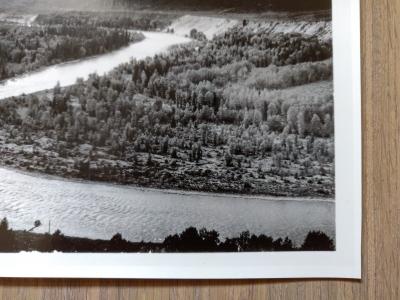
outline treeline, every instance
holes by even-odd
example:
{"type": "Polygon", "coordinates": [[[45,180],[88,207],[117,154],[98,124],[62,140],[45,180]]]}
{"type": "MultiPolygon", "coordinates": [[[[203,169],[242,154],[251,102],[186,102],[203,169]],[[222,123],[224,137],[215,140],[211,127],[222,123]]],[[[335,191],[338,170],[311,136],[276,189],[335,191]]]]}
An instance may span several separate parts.
{"type": "Polygon", "coordinates": [[[51,52],[50,56],[50,60],[59,60],[64,61],[72,59],[77,59],[106,53],[127,46],[132,42],[137,42],[145,38],[143,35],[138,33],[132,33],[125,30],[99,30],[98,28],[89,26],[66,26],[65,25],[58,27],[47,27],[45,33],[46,34],[57,36],[67,36],[69,39],[62,39],[51,52]]]}
{"type": "Polygon", "coordinates": [[[231,9],[239,12],[248,11],[253,11],[257,12],[261,11],[274,10],[296,11],[303,10],[320,10],[331,9],[331,0],[304,0],[300,1],[288,0],[222,0],[213,1],[209,0],[192,0],[188,1],[176,0],[153,0],[149,1],[135,0],[110,0],[114,8],[115,7],[153,8],[155,9],[159,8],[170,9],[190,9],[195,10],[218,9],[231,9]]]}
{"type": "Polygon", "coordinates": [[[166,252],[266,252],[277,251],[281,252],[288,251],[335,251],[335,246],[333,240],[324,233],[317,231],[313,231],[308,233],[302,245],[298,247],[288,238],[279,238],[275,239],[269,236],[262,234],[257,236],[246,231],[241,233],[239,237],[235,238],[228,238],[224,241],[220,240],[218,232],[214,230],[210,231],[204,229],[198,230],[192,227],[179,234],[167,237],[163,242],[163,246],[166,252]]]}
{"type": "Polygon", "coordinates": [[[251,234],[247,231],[242,233],[236,238],[228,238],[221,242],[218,232],[213,230],[209,231],[203,228],[201,230],[191,227],[178,234],[169,236],[161,243],[131,242],[124,239],[121,234],[116,234],[109,240],[96,240],[65,236],[59,229],[52,234],[36,234],[29,231],[15,231],[9,228],[7,219],[3,219],[0,223],[0,252],[7,253],[26,251],[52,252],[54,251],[70,253],[82,252],[91,253],[117,253],[126,252],[131,253],[140,252],[144,253],[149,252],[162,252],[166,253],[187,252],[195,253],[208,252],[266,252],[277,251],[281,252],[286,251],[335,251],[335,246],[334,241],[325,234],[318,231],[313,231],[308,233],[302,245],[297,246],[288,238],[273,238],[262,234],[258,235],[251,234]]]}
{"type": "Polygon", "coordinates": [[[128,29],[152,31],[159,31],[164,29],[170,25],[173,19],[174,19],[178,16],[172,13],[170,14],[155,13],[149,12],[129,12],[125,13],[121,12],[115,13],[109,12],[105,13],[101,12],[73,12],[71,13],[66,12],[62,13],[39,14],[36,20],[37,23],[44,26],[51,25],[78,26],[100,27],[124,29],[128,29]]]}
{"type": "Polygon", "coordinates": [[[128,45],[132,42],[136,42],[144,39],[143,35],[136,33],[131,33],[125,30],[115,29],[104,29],[88,26],[47,26],[43,28],[33,27],[24,27],[4,26],[0,28],[0,80],[2,80],[37,69],[41,67],[67,61],[105,53],[115,50],[128,45]]]}

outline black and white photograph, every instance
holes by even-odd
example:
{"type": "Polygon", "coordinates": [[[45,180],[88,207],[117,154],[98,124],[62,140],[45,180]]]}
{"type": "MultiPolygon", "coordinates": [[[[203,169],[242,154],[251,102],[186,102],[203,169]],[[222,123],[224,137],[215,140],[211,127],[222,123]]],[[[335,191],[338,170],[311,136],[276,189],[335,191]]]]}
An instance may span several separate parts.
{"type": "Polygon", "coordinates": [[[148,0],[99,0],[77,1],[47,0],[0,0],[0,253],[176,253],[335,252],[337,248],[336,216],[335,113],[332,7],[332,0],[214,0],[148,0]]]}

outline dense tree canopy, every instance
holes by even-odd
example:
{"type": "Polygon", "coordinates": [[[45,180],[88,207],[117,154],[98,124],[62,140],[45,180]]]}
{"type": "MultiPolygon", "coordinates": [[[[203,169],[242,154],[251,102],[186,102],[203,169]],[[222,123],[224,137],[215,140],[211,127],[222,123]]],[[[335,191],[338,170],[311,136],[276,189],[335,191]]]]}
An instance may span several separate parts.
{"type": "MultiPolygon", "coordinates": [[[[138,61],[134,60],[122,65],[106,76],[93,75],[86,81],[78,80],[74,86],[62,89],[56,87],[50,96],[24,96],[0,103],[0,123],[8,131],[7,141],[19,144],[32,144],[32,134],[39,140],[46,139],[45,148],[40,142],[34,156],[47,157],[38,164],[47,172],[61,172],[57,165],[66,165],[65,172],[78,177],[155,186],[214,191],[284,195],[332,196],[334,192],[334,117],[332,83],[332,42],[300,34],[270,34],[261,28],[255,31],[238,26],[209,41],[201,39],[187,44],[173,47],[166,53],[138,61]],[[55,152],[59,155],[50,160],[47,151],[55,152]]],[[[6,150],[4,156],[14,155],[31,156],[22,152],[6,150]]]]}

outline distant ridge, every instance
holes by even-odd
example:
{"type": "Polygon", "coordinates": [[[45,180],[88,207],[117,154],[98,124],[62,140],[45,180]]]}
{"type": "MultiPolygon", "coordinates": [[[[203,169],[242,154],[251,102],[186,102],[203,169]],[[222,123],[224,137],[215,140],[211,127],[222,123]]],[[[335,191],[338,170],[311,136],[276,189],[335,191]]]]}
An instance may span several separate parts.
{"type": "Polygon", "coordinates": [[[79,0],[67,0],[69,1],[61,0],[0,0],[0,11],[11,10],[21,12],[26,12],[32,13],[32,10],[54,11],[61,10],[90,10],[110,8],[112,7],[112,0],[87,0],[83,1],[79,0]]]}
{"type": "Polygon", "coordinates": [[[327,10],[331,9],[331,0],[87,0],[83,1],[79,0],[70,0],[68,1],[62,0],[0,0],[0,11],[7,9],[15,9],[20,10],[36,8],[49,10],[66,9],[74,10],[111,9],[125,8],[144,9],[184,10],[222,10],[225,12],[251,12],[274,11],[290,11],[294,12],[301,11],[327,10]]]}
{"type": "Polygon", "coordinates": [[[172,9],[190,9],[197,10],[220,9],[224,9],[230,12],[242,12],[240,11],[257,12],[270,10],[285,11],[300,11],[323,10],[331,9],[331,0],[111,0],[113,7],[138,7],[172,9]]]}

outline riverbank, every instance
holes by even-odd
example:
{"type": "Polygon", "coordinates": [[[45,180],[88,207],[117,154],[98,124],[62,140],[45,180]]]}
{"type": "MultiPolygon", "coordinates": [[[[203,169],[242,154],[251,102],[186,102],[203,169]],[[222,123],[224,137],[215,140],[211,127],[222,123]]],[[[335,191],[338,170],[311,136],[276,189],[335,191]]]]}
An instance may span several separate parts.
{"type": "Polygon", "coordinates": [[[309,199],[326,199],[323,201],[333,201],[333,194],[316,181],[311,181],[305,177],[304,180],[287,179],[281,182],[278,175],[269,174],[269,181],[264,177],[258,179],[257,168],[251,169],[249,174],[247,170],[231,170],[237,174],[236,178],[226,175],[221,165],[221,170],[217,170],[204,161],[200,163],[181,163],[177,161],[166,160],[163,156],[153,155],[151,163],[148,162],[148,154],[142,153],[135,153],[135,161],[124,161],[111,157],[98,158],[94,161],[85,161],[61,157],[55,153],[35,146],[10,144],[2,144],[0,136],[0,166],[25,171],[31,174],[38,173],[44,175],[52,175],[60,178],[82,180],[101,183],[110,183],[142,189],[154,189],[169,193],[198,194],[216,195],[223,196],[250,197],[261,199],[272,197],[276,199],[294,198],[309,199]],[[244,173],[246,179],[237,176],[244,173]]]}
{"type": "Polygon", "coordinates": [[[311,202],[318,202],[335,203],[335,199],[333,198],[297,197],[283,197],[267,195],[238,194],[226,193],[217,193],[188,190],[179,190],[144,187],[132,184],[130,185],[117,183],[88,180],[77,178],[68,178],[41,172],[18,169],[4,165],[0,165],[0,168],[11,172],[15,172],[22,175],[46,179],[46,180],[65,181],[65,183],[75,183],[105,186],[125,188],[133,191],[148,192],[161,192],[168,195],[193,196],[238,199],[273,201],[288,202],[304,202],[302,201],[311,202]]]}

